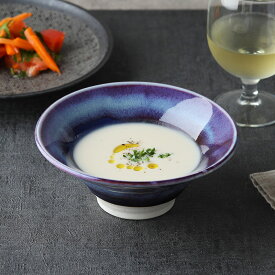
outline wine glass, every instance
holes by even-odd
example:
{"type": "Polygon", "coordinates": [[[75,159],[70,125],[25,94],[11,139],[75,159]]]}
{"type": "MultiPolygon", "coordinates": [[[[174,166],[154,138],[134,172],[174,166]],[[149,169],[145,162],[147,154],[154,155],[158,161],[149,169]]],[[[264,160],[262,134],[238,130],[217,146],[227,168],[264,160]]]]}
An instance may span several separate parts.
{"type": "Polygon", "coordinates": [[[275,74],[275,1],[257,0],[210,0],[208,8],[207,33],[208,45],[213,56],[219,65],[229,73],[240,78],[242,82],[242,89],[224,93],[217,97],[215,101],[227,111],[235,121],[238,126],[247,127],[257,127],[269,125],[275,123],[275,95],[264,92],[258,92],[257,85],[260,80],[271,76],[275,74]]]}

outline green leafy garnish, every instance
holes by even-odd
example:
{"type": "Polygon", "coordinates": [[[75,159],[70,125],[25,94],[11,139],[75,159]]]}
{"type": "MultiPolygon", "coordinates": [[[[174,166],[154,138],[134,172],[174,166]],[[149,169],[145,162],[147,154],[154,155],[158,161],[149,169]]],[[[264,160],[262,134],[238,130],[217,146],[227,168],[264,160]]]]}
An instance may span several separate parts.
{"type": "Polygon", "coordinates": [[[27,28],[25,26],[20,32],[20,38],[21,38],[25,40],[27,40],[26,35],[25,37],[25,33],[24,33],[27,28]]]}
{"type": "Polygon", "coordinates": [[[41,33],[37,31],[35,31],[35,33],[38,37],[43,44],[44,42],[44,41],[43,37],[41,33]]]}
{"type": "Polygon", "coordinates": [[[60,59],[60,54],[59,53],[55,53],[55,52],[49,50],[49,52],[53,59],[58,63],[60,59]]]}
{"type": "Polygon", "coordinates": [[[156,152],[155,148],[151,148],[144,150],[145,149],[138,151],[140,150],[133,150],[133,153],[127,153],[123,154],[123,158],[124,157],[133,162],[137,162],[150,161],[150,157],[152,157],[154,156],[156,152]]]}
{"type": "Polygon", "coordinates": [[[17,63],[17,55],[13,55],[12,58],[14,61],[15,62],[17,63]]]}
{"type": "MultiPolygon", "coordinates": [[[[133,150],[130,152],[125,153],[124,152],[123,157],[127,159],[131,162],[139,163],[144,162],[150,162],[152,157],[154,157],[156,154],[156,149],[154,148],[149,148],[147,149],[137,150],[133,150]]],[[[164,154],[160,154],[159,153],[158,158],[166,158],[172,155],[171,153],[165,153],[164,154]]]]}
{"type": "Polygon", "coordinates": [[[166,158],[172,155],[170,154],[172,153],[167,153],[163,154],[159,154],[158,157],[161,158],[166,158]]]}
{"type": "Polygon", "coordinates": [[[34,57],[39,57],[37,53],[34,51],[20,50],[22,61],[20,62],[27,62],[32,61],[30,60],[34,57]]]}
{"type": "Polygon", "coordinates": [[[9,21],[0,26],[0,30],[4,30],[6,34],[5,38],[10,38],[10,32],[8,26],[9,25],[11,21],[9,21]]]}
{"type": "Polygon", "coordinates": [[[22,78],[26,77],[27,75],[26,71],[16,71],[12,68],[10,68],[10,70],[11,74],[15,77],[22,78]]]}

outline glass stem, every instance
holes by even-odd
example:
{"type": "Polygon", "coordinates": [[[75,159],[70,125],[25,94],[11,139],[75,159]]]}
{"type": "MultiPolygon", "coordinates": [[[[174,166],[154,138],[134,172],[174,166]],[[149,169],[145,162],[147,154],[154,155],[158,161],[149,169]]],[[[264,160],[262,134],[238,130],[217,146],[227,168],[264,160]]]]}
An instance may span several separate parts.
{"type": "Polygon", "coordinates": [[[257,85],[259,81],[250,81],[250,82],[242,80],[242,91],[241,96],[239,100],[239,104],[244,105],[258,105],[261,103],[258,95],[259,93],[257,87],[257,85]]]}

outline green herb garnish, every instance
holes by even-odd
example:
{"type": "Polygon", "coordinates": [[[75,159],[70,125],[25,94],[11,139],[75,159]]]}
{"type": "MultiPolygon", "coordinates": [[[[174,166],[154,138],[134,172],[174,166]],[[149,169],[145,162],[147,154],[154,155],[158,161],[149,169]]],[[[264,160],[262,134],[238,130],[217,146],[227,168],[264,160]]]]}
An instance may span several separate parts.
{"type": "Polygon", "coordinates": [[[25,40],[27,40],[26,35],[25,37],[25,33],[24,33],[27,28],[25,26],[20,32],[20,38],[21,38],[25,40]]]}
{"type": "Polygon", "coordinates": [[[15,77],[22,78],[26,77],[27,75],[26,71],[16,71],[12,68],[10,68],[10,70],[11,74],[15,77]]]}
{"type": "MultiPolygon", "coordinates": [[[[149,149],[136,150],[132,150],[132,152],[128,152],[123,154],[123,157],[127,159],[132,162],[138,163],[145,162],[150,162],[151,160],[150,158],[154,157],[156,153],[156,149],[154,148],[147,148],[149,149]]],[[[158,158],[166,158],[172,155],[171,153],[165,153],[164,154],[160,154],[159,153],[158,158]]]]}
{"type": "Polygon", "coordinates": [[[127,153],[123,154],[123,158],[124,157],[133,162],[137,162],[150,161],[150,157],[152,157],[154,156],[156,152],[155,148],[151,148],[144,150],[145,149],[138,151],[140,150],[133,150],[133,153],[127,153]]]}
{"type": "Polygon", "coordinates": [[[31,61],[31,59],[35,57],[39,57],[37,53],[34,51],[21,50],[23,49],[20,50],[22,61],[20,62],[27,62],[31,61]]]}
{"type": "Polygon", "coordinates": [[[50,52],[50,54],[57,63],[59,62],[60,58],[61,57],[59,53],[56,53],[52,51],[48,51],[50,52]]]}
{"type": "Polygon", "coordinates": [[[12,59],[15,60],[13,61],[17,63],[17,55],[16,54],[12,56],[12,59]]]}
{"type": "Polygon", "coordinates": [[[166,158],[172,155],[170,154],[172,153],[167,153],[163,154],[159,154],[158,157],[161,158],[166,158]]]}
{"type": "Polygon", "coordinates": [[[9,25],[11,21],[9,21],[5,23],[0,27],[0,30],[4,30],[6,34],[5,38],[10,38],[11,36],[10,37],[10,32],[8,26],[9,25]]]}

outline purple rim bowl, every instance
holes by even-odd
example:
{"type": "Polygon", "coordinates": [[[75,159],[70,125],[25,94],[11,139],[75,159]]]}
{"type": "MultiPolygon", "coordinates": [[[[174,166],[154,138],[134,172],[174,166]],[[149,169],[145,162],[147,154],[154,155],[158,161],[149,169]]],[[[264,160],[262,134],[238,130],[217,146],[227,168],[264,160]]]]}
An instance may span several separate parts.
{"type": "Polygon", "coordinates": [[[70,94],[60,99],[50,106],[41,116],[36,125],[35,134],[36,143],[43,156],[51,163],[59,169],[82,180],[97,197],[114,204],[126,206],[152,206],[171,201],[183,190],[188,182],[196,178],[201,177],[215,170],[225,163],[233,154],[237,139],[237,131],[234,123],[228,114],[219,106],[205,97],[185,89],[165,84],[141,82],[120,82],[99,85],[83,89],[70,94]],[[190,174],[184,177],[161,181],[135,182],[118,181],[95,177],[77,169],[68,166],[67,157],[73,143],[81,133],[108,124],[129,121],[153,121],[157,123],[167,123],[181,129],[193,138],[201,148],[203,156],[199,166],[190,174]]]}

